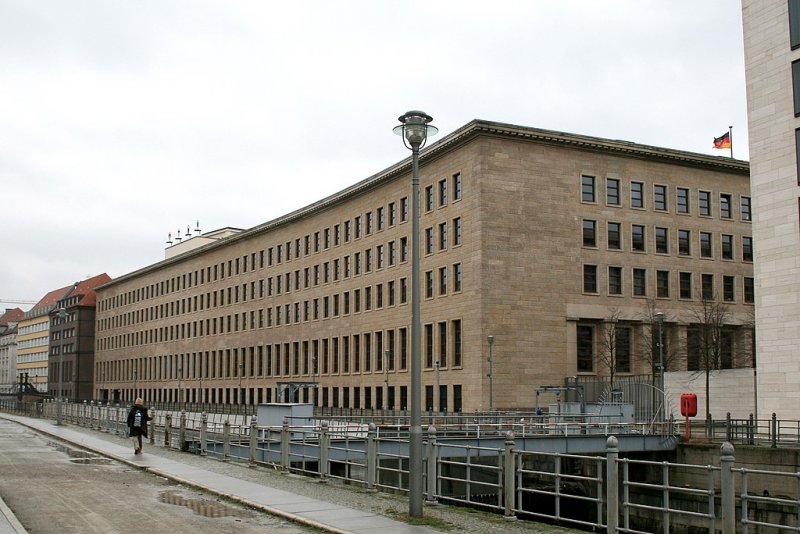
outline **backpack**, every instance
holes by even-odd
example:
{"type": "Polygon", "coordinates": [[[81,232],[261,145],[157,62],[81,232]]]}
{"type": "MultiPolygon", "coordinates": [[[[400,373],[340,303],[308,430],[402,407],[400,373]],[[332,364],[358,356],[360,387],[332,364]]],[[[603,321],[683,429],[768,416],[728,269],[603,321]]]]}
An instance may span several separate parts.
{"type": "Polygon", "coordinates": [[[133,422],[133,427],[137,428],[141,428],[142,426],[142,419],[143,415],[141,410],[137,409],[135,412],[133,422]]]}

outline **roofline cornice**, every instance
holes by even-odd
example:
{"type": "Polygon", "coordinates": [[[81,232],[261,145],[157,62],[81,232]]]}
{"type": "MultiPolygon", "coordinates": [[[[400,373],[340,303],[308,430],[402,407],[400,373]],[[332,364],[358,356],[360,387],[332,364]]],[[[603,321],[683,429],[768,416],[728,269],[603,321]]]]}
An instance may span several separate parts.
{"type": "MultiPolygon", "coordinates": [[[[639,144],[620,140],[615,140],[475,119],[420,151],[420,162],[436,160],[478,137],[485,136],[540,143],[593,152],[615,154],[620,156],[744,175],[749,175],[749,162],[741,160],[639,144]]],[[[162,269],[235,242],[256,236],[324,211],[342,202],[360,195],[384,183],[411,172],[411,156],[332,195],[292,212],[234,235],[197,248],[118,277],[96,287],[95,291],[105,289],[132,278],[162,269]]]]}

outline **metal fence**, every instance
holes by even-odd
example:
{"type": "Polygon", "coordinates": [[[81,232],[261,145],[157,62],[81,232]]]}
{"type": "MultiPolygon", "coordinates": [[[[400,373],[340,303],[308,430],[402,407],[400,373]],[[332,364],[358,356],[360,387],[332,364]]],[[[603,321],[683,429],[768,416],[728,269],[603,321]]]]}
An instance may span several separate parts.
{"type": "MultiPolygon", "coordinates": [[[[423,460],[425,501],[483,508],[511,518],[518,517],[552,521],[609,532],[671,532],[678,527],[710,532],[800,532],[800,472],[768,471],[735,466],[734,446],[728,440],[722,445],[717,465],[690,465],[619,457],[616,437],[608,437],[605,455],[579,455],[517,450],[514,432],[507,432],[503,448],[473,446],[448,438],[449,433],[428,427],[423,460]],[[766,485],[781,489],[773,494],[752,489],[765,487],[765,479],[776,481],[766,485]]],[[[149,441],[192,453],[276,467],[325,480],[338,480],[370,489],[400,492],[408,492],[407,436],[401,426],[382,429],[373,423],[366,425],[319,420],[310,425],[292,425],[287,417],[279,427],[258,426],[255,417],[154,411],[149,441]]],[[[66,422],[122,436],[127,435],[127,408],[86,404],[66,404],[62,413],[66,422]]],[[[52,404],[35,406],[1,402],[0,408],[36,417],[55,417],[52,404]]],[[[767,427],[774,443],[795,439],[794,424],[772,421],[767,427]]],[[[760,425],[751,424],[743,439],[755,439],[760,425]]],[[[728,422],[730,436],[739,436],[734,420],[728,422]]]]}

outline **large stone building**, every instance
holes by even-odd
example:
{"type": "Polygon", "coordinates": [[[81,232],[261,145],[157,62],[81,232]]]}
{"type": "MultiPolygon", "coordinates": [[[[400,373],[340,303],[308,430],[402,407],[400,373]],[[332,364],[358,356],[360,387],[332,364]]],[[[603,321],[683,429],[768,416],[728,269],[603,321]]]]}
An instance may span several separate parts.
{"type": "MultiPolygon", "coordinates": [[[[456,411],[533,407],[536,387],[607,374],[612,364],[617,377],[652,374],[655,365],[650,334],[654,313],[664,312],[668,370],[699,369],[697,315],[703,303],[716,302],[726,313],[719,367],[750,366],[753,288],[751,214],[747,162],[616,141],[475,120],[423,150],[421,157],[421,255],[423,408],[456,411]],[[616,331],[612,344],[606,343],[608,331],[616,331]],[[492,336],[490,375],[488,336],[492,336]]],[[[406,160],[308,207],[120,277],[98,288],[96,375],[96,393],[127,400],[141,392],[148,402],[260,403],[276,400],[276,386],[290,382],[305,384],[294,398],[319,405],[355,408],[407,408],[410,396],[410,160],[406,160]]]]}
{"type": "Polygon", "coordinates": [[[755,276],[758,284],[756,314],[759,410],[765,417],[774,412],[783,418],[797,419],[797,408],[800,404],[800,180],[798,164],[800,148],[800,26],[800,3],[796,0],[742,0],[751,166],[751,183],[755,213],[753,234],[758,243],[755,259],[755,276]]]}
{"type": "Polygon", "coordinates": [[[94,374],[95,316],[96,295],[94,289],[98,285],[109,282],[112,278],[104,273],[73,284],[55,304],[50,311],[49,383],[48,392],[55,397],[61,396],[72,401],[90,400],[94,398],[94,374]]]}
{"type": "Polygon", "coordinates": [[[0,317],[0,393],[13,391],[16,381],[16,346],[17,326],[19,322],[24,316],[23,310],[19,308],[7,309],[0,317]]]}
{"type": "Polygon", "coordinates": [[[40,392],[45,394],[48,390],[48,368],[50,325],[50,314],[55,308],[56,302],[65,295],[72,286],[68,286],[56,290],[50,291],[29,310],[25,312],[18,325],[16,370],[17,376],[27,375],[29,382],[40,392]]]}

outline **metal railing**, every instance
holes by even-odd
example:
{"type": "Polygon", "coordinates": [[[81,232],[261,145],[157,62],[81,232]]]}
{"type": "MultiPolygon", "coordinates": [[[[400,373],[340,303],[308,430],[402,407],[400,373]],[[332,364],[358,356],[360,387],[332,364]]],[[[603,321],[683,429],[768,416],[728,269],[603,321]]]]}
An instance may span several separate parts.
{"type": "MultiPolygon", "coordinates": [[[[449,440],[448,433],[428,426],[425,443],[424,488],[426,501],[478,507],[513,517],[541,519],[612,532],[668,532],[678,525],[731,534],[756,529],[779,529],[783,532],[800,532],[800,472],[784,472],[735,467],[734,446],[727,440],[721,447],[718,465],[698,465],[620,458],[615,436],[608,437],[606,455],[578,455],[516,450],[515,434],[507,431],[502,448],[473,446],[449,440]]],[[[319,478],[362,485],[369,490],[408,491],[407,439],[400,425],[383,430],[373,423],[367,426],[316,421],[310,425],[292,425],[287,417],[280,427],[258,426],[255,418],[152,411],[150,443],[217,458],[273,466],[319,478]]],[[[121,436],[127,435],[126,419],[128,408],[87,404],[65,404],[63,414],[65,422],[121,436]]],[[[1,401],[0,408],[33,417],[54,417],[53,405],[34,407],[1,401]]],[[[775,442],[794,440],[794,427],[791,423],[782,425],[772,419],[768,436],[775,442]]],[[[743,435],[748,441],[759,435],[755,421],[743,435]]],[[[731,437],[740,437],[735,421],[725,421],[731,437]]]]}

